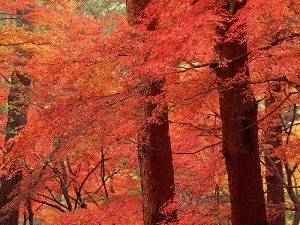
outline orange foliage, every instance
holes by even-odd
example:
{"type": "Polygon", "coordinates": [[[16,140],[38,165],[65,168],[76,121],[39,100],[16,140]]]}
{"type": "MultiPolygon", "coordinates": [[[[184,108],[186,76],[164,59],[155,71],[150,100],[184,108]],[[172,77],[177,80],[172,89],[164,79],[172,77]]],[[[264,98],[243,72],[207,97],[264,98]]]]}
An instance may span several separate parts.
{"type": "MultiPolygon", "coordinates": [[[[1,73],[8,77],[12,70],[17,69],[28,72],[33,82],[27,126],[17,138],[17,142],[12,152],[6,156],[6,165],[1,167],[1,174],[6,174],[5,168],[15,156],[21,157],[24,178],[22,200],[31,199],[36,217],[43,220],[46,224],[53,220],[55,224],[78,224],[78,222],[89,224],[141,224],[142,217],[136,146],[136,131],[140,125],[135,119],[135,112],[142,102],[149,101],[168,104],[170,117],[170,132],[173,149],[177,200],[175,204],[179,209],[180,224],[203,224],[224,223],[229,217],[229,210],[226,177],[221,151],[222,140],[217,91],[221,87],[227,87],[242,80],[228,80],[228,83],[220,84],[208,64],[214,61],[213,45],[219,38],[214,31],[214,27],[224,20],[215,14],[219,6],[210,0],[196,1],[152,1],[139,25],[129,28],[125,15],[111,14],[100,19],[88,14],[80,13],[74,1],[39,1],[29,0],[0,3],[0,8],[8,14],[14,14],[17,9],[28,7],[34,9],[23,17],[29,22],[27,27],[18,27],[8,21],[1,29],[0,38],[1,73]],[[150,99],[145,99],[136,94],[145,88],[137,81],[143,76],[152,79],[165,77],[164,95],[150,99]],[[67,169],[66,176],[72,209],[68,208],[61,185],[64,165],[67,169]],[[77,190],[82,185],[80,196],[85,199],[88,209],[79,209],[77,190]],[[159,16],[155,31],[148,31],[144,29],[159,16]],[[54,140],[59,140],[59,149],[53,146],[54,140]]],[[[247,29],[247,41],[249,45],[249,64],[253,88],[259,100],[269,93],[268,82],[279,80],[285,88],[281,92],[283,96],[292,95],[273,110],[282,110],[297,102],[300,79],[299,62],[300,23],[295,14],[300,11],[297,1],[272,0],[267,6],[264,1],[250,1],[238,16],[247,26],[232,29],[247,29]]],[[[276,154],[289,160],[297,155],[299,139],[295,138],[292,142],[278,149],[276,154]]],[[[269,123],[264,123],[265,115],[261,110],[260,129],[267,129],[269,123]]],[[[2,103],[8,94],[5,90],[0,96],[2,103]]],[[[155,121],[155,115],[148,120],[155,121]]],[[[227,62],[221,62],[225,67],[227,62]]]]}

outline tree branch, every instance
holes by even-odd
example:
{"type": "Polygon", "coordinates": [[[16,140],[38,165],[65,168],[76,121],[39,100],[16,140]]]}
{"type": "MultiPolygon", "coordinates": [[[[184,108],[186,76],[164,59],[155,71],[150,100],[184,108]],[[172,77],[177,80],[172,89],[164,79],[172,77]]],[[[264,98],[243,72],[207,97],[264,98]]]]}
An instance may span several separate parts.
{"type": "Polygon", "coordinates": [[[221,139],[223,138],[219,135],[208,129],[203,128],[199,126],[197,126],[187,122],[177,122],[169,120],[170,123],[179,124],[179,125],[188,126],[194,128],[198,130],[200,130],[216,137],[220,139],[221,139]]]}
{"type": "MultiPolygon", "coordinates": [[[[177,67],[177,68],[182,70],[178,71],[179,73],[184,72],[191,69],[197,69],[201,68],[206,67],[214,69],[221,67],[219,66],[225,63],[222,61],[214,61],[213,59],[213,61],[201,64],[191,62],[187,62],[185,63],[189,66],[187,67],[177,67]]],[[[268,45],[258,48],[259,53],[260,51],[258,58],[263,52],[264,52],[284,42],[284,41],[292,39],[296,37],[300,37],[300,33],[293,32],[295,33],[291,33],[284,37],[276,39],[269,43],[268,45]]],[[[227,63],[231,63],[239,60],[251,54],[251,52],[245,52],[240,55],[230,59],[228,59],[227,63]]],[[[253,58],[255,56],[253,55],[250,60],[251,61],[252,61],[258,57],[253,58]]]]}
{"type": "Polygon", "coordinates": [[[222,140],[211,145],[206,146],[196,151],[192,152],[174,152],[171,154],[196,154],[208,148],[216,146],[232,138],[233,138],[240,133],[247,129],[248,129],[253,126],[257,124],[265,119],[275,112],[286,100],[288,100],[291,95],[299,93],[297,92],[291,92],[275,107],[269,112],[266,114],[260,119],[246,127],[234,133],[225,140],[225,139],[222,140]]]}
{"type": "Polygon", "coordinates": [[[33,201],[46,205],[57,209],[62,212],[65,212],[65,210],[64,210],[58,206],[48,202],[40,200],[33,198],[32,199],[33,201]]]}

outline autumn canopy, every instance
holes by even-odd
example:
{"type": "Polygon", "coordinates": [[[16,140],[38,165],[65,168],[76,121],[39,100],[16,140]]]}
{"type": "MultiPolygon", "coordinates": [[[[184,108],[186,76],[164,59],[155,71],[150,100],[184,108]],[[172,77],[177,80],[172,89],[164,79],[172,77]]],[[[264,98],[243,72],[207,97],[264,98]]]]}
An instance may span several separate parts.
{"type": "Polygon", "coordinates": [[[300,111],[299,92],[300,85],[300,2],[295,0],[217,0],[57,0],[14,0],[0,2],[0,180],[0,224],[7,225],[29,224],[54,224],[153,225],[157,224],[296,225],[300,223],[299,170],[300,111]]]}

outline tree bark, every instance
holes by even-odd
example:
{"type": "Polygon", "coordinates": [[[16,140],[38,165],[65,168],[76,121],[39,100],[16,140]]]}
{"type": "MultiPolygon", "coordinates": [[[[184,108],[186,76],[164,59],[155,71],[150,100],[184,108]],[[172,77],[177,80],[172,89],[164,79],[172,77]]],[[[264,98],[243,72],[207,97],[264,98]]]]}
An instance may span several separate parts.
{"type": "MultiPolygon", "coordinates": [[[[285,218],[285,212],[286,211],[282,210],[285,201],[284,192],[284,186],[281,181],[276,175],[272,173],[268,173],[265,178],[267,185],[267,202],[271,204],[271,205],[275,205],[274,209],[277,213],[275,214],[272,209],[268,215],[268,219],[269,225],[286,225],[285,218]]],[[[269,125],[268,129],[265,133],[265,139],[266,137],[265,143],[273,147],[266,150],[269,157],[265,157],[265,162],[268,168],[272,168],[272,170],[278,174],[283,179],[283,166],[278,157],[271,155],[274,153],[274,149],[278,148],[281,144],[281,140],[282,126],[280,122],[281,114],[280,112],[275,112],[275,114],[272,118],[278,119],[278,123],[271,121],[267,121],[269,125]],[[272,160],[272,162],[269,161],[272,160]]],[[[267,99],[265,104],[266,110],[276,101],[276,94],[280,89],[280,84],[276,85],[276,83],[270,91],[271,96],[267,99]]]]}
{"type": "MultiPolygon", "coordinates": [[[[163,109],[156,118],[157,122],[146,122],[151,117],[158,104],[150,101],[143,104],[140,108],[139,121],[143,124],[142,128],[138,131],[138,155],[140,170],[142,194],[143,196],[143,219],[145,225],[166,224],[177,220],[177,215],[176,210],[170,210],[164,211],[165,207],[174,197],[175,190],[174,181],[174,173],[172,161],[172,155],[170,138],[169,133],[168,113],[167,106],[164,106],[163,109]]],[[[138,24],[138,18],[147,5],[149,4],[150,0],[126,0],[127,7],[128,19],[130,25],[138,24]]],[[[162,90],[164,83],[163,79],[154,81],[143,77],[141,81],[145,89],[141,95],[147,99],[148,99],[162,94],[162,90]]],[[[155,28],[155,24],[150,25],[146,29],[153,31],[155,28]]]]}
{"type": "Polygon", "coordinates": [[[220,86],[219,90],[220,112],[222,121],[223,147],[223,153],[225,160],[229,186],[231,209],[231,220],[233,225],[264,225],[268,224],[267,220],[260,163],[258,144],[257,105],[254,95],[250,87],[246,82],[249,81],[249,72],[246,64],[248,56],[242,57],[234,62],[229,60],[247,53],[247,44],[240,41],[245,39],[242,34],[234,39],[226,40],[226,35],[230,30],[231,26],[235,23],[233,16],[235,12],[242,8],[246,2],[231,1],[231,3],[227,2],[223,4],[221,13],[228,16],[228,22],[224,22],[224,27],[217,27],[216,29],[221,39],[215,46],[215,50],[221,60],[228,61],[226,66],[219,65],[215,68],[220,86]]]}
{"type": "MultiPolygon", "coordinates": [[[[283,208],[285,200],[284,193],[284,188],[281,181],[273,174],[268,174],[265,178],[267,185],[267,202],[273,204],[271,205],[275,205],[274,210],[276,210],[276,214],[272,212],[268,214],[268,225],[285,225],[285,212],[283,208]]],[[[273,164],[268,161],[270,160],[265,160],[267,166],[273,169],[278,172],[281,177],[283,177],[283,167],[281,163],[282,162],[278,162],[279,158],[277,157],[270,157],[271,159],[274,163],[276,167],[277,168],[273,168],[273,164]]]]}
{"type": "Polygon", "coordinates": [[[297,211],[295,211],[293,220],[292,225],[299,225],[300,221],[300,205],[297,205],[295,206],[296,210],[297,211]]]}
{"type": "MultiPolygon", "coordinates": [[[[30,79],[16,71],[12,73],[11,80],[11,85],[10,92],[8,98],[8,119],[6,129],[6,135],[5,140],[6,142],[12,138],[19,134],[19,133],[23,127],[27,122],[27,108],[28,110],[27,96],[29,89],[30,83],[30,79]]],[[[0,224],[5,225],[17,225],[18,223],[19,212],[18,205],[11,204],[14,198],[17,194],[16,189],[19,186],[22,176],[20,172],[18,172],[10,178],[3,176],[1,177],[0,200],[0,224]]],[[[9,169],[14,173],[19,170],[18,163],[18,159],[13,159],[16,161],[14,166],[9,169]]],[[[6,148],[5,154],[8,154],[11,150],[13,146],[13,143],[10,143],[6,148]]]]}
{"type": "Polygon", "coordinates": [[[287,163],[284,164],[285,167],[287,183],[286,189],[289,195],[289,196],[293,203],[295,207],[295,211],[292,225],[298,225],[300,221],[300,212],[299,214],[300,206],[300,199],[297,194],[296,192],[292,181],[293,175],[297,167],[297,163],[293,168],[290,168],[290,165],[287,163]]]}
{"type": "MultiPolygon", "coordinates": [[[[167,212],[163,212],[163,207],[167,205],[174,197],[174,174],[172,161],[171,142],[170,144],[169,130],[168,115],[167,108],[164,109],[157,118],[157,122],[146,123],[144,127],[138,133],[139,140],[138,155],[140,167],[141,183],[143,198],[143,215],[145,225],[155,224],[173,222],[177,220],[176,211],[172,210],[167,212]]],[[[141,110],[141,115],[140,119],[142,119],[144,123],[150,117],[157,106],[155,103],[145,103],[141,110]]],[[[161,94],[162,90],[159,84],[160,82],[155,83],[151,83],[145,94],[146,97],[155,96],[161,94]]]]}

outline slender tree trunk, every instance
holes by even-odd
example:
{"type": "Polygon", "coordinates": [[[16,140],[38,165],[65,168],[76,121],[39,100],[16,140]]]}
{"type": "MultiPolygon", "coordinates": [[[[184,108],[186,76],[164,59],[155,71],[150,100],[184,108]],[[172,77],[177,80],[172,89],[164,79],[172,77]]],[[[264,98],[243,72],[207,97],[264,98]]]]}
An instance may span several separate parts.
{"type": "Polygon", "coordinates": [[[259,156],[258,141],[257,110],[257,104],[253,93],[250,87],[246,82],[249,81],[249,72],[246,65],[247,59],[247,47],[246,43],[240,43],[244,39],[242,34],[234,40],[225,40],[227,32],[230,32],[230,28],[234,24],[233,15],[237,10],[241,9],[246,2],[231,1],[224,3],[222,13],[228,16],[230,22],[224,23],[224,27],[216,27],[217,31],[222,39],[216,44],[215,50],[221,60],[231,60],[226,66],[218,65],[215,69],[220,85],[219,91],[220,111],[222,121],[223,145],[223,149],[228,177],[231,208],[231,220],[233,225],[264,225],[268,224],[267,220],[259,156]],[[245,55],[236,60],[232,60],[237,57],[245,55]]]}
{"type": "MultiPolygon", "coordinates": [[[[285,211],[280,209],[282,209],[284,205],[285,200],[284,193],[284,187],[281,180],[277,178],[277,176],[271,173],[268,173],[265,178],[267,185],[267,202],[275,206],[273,211],[272,209],[268,215],[268,219],[269,225],[285,225],[285,211]],[[275,209],[277,213],[273,213],[275,209]]],[[[275,115],[271,119],[275,118],[275,121],[267,121],[269,125],[268,130],[264,132],[266,138],[265,143],[273,147],[266,150],[269,157],[265,157],[265,162],[267,166],[276,172],[283,178],[283,166],[278,157],[271,156],[273,152],[274,154],[274,149],[278,148],[281,144],[281,139],[282,127],[280,117],[281,119],[281,112],[275,112],[275,115]],[[273,163],[269,161],[272,159],[273,163]]],[[[270,91],[271,96],[267,99],[265,104],[266,110],[275,102],[276,98],[276,94],[280,89],[280,84],[273,86],[272,91],[270,91]]]]}
{"type": "MultiPolygon", "coordinates": [[[[140,122],[145,125],[139,130],[138,135],[139,144],[138,147],[138,154],[140,169],[142,193],[143,195],[143,219],[145,225],[164,224],[177,220],[177,215],[176,210],[171,210],[167,212],[163,212],[164,207],[174,198],[174,173],[173,169],[171,145],[169,133],[168,112],[166,105],[156,118],[158,122],[146,122],[153,114],[158,105],[150,101],[143,104],[140,109],[140,122]]],[[[129,24],[133,25],[138,23],[138,18],[147,5],[149,4],[150,0],[126,0],[129,24]]],[[[164,84],[164,80],[148,81],[145,77],[142,81],[145,90],[142,95],[146,98],[157,96],[162,94],[162,89],[164,84]]],[[[153,23],[151,27],[147,26],[148,30],[155,30],[155,24],[153,23]]]]}
{"type": "MultiPolygon", "coordinates": [[[[24,223],[26,225],[26,224],[27,219],[30,225],[34,225],[34,213],[32,207],[32,203],[30,198],[29,197],[26,201],[25,205],[27,209],[28,214],[28,218],[25,218],[24,223]]],[[[26,216],[26,213],[25,214],[26,216]]]]}
{"type": "Polygon", "coordinates": [[[292,169],[288,163],[285,163],[284,165],[285,167],[287,183],[286,189],[289,195],[289,196],[293,203],[295,208],[295,211],[292,225],[298,225],[300,222],[300,211],[299,213],[300,207],[300,199],[295,190],[296,190],[295,186],[292,181],[293,177],[294,174],[297,167],[297,163],[292,169]]]}
{"type": "Polygon", "coordinates": [[[300,205],[296,205],[295,207],[296,211],[295,211],[293,220],[292,225],[299,225],[300,223],[300,205]]]}
{"type": "MultiPolygon", "coordinates": [[[[275,213],[271,211],[269,215],[268,214],[268,219],[269,225],[285,225],[285,213],[284,209],[282,209],[284,206],[285,199],[284,194],[284,188],[281,181],[273,174],[268,174],[265,178],[267,185],[267,202],[271,204],[271,205],[275,205],[274,210],[276,210],[276,213],[275,213]]],[[[283,177],[283,167],[281,163],[282,162],[278,162],[279,158],[277,157],[270,157],[271,159],[274,163],[276,167],[277,168],[273,168],[274,170],[278,172],[281,177],[283,177]]],[[[271,168],[273,167],[272,163],[270,163],[266,158],[265,162],[267,166],[271,168]]]]}
{"type": "MultiPolygon", "coordinates": [[[[30,83],[30,79],[16,71],[12,73],[11,80],[11,85],[10,92],[8,98],[8,120],[6,128],[6,134],[5,141],[7,141],[19,134],[22,128],[27,122],[27,110],[28,106],[27,101],[27,94],[29,89],[30,83]]],[[[10,178],[3,176],[1,177],[0,200],[0,224],[5,225],[18,225],[18,220],[19,214],[18,205],[14,206],[14,204],[10,205],[17,194],[17,192],[13,193],[18,187],[22,177],[21,173],[18,172],[10,178]]],[[[14,174],[18,169],[18,159],[13,159],[17,161],[16,162],[13,168],[9,168],[14,174]]],[[[6,147],[6,150],[5,154],[8,154],[11,150],[13,146],[13,143],[10,143],[10,145],[6,147]]]]}

